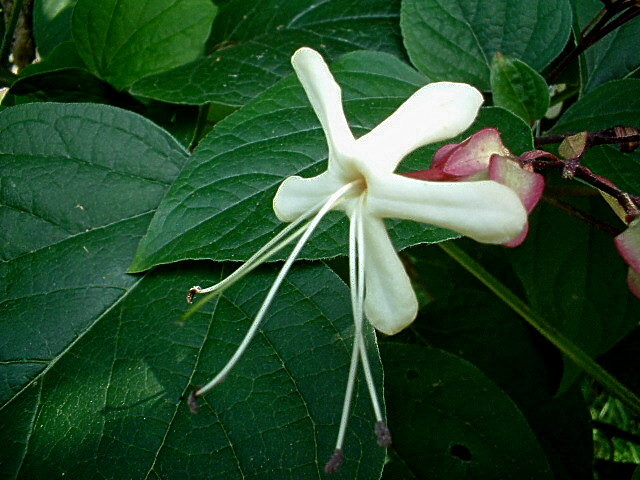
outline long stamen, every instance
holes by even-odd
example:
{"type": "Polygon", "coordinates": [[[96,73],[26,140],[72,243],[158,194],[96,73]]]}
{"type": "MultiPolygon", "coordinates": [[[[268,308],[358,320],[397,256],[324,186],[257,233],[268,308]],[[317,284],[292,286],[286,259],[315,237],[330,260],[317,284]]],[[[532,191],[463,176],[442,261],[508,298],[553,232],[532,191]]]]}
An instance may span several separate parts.
{"type": "Polygon", "coordinates": [[[391,435],[384,421],[375,386],[366,349],[364,338],[362,331],[364,300],[364,285],[365,275],[364,275],[366,256],[365,249],[363,217],[362,212],[364,208],[365,195],[360,197],[357,208],[359,212],[357,216],[357,236],[358,268],[357,315],[355,319],[356,329],[356,334],[359,338],[358,344],[360,349],[360,354],[364,372],[377,423],[375,428],[378,444],[382,446],[391,446],[391,435]]]}
{"type": "MultiPolygon", "coordinates": [[[[342,448],[348,422],[353,391],[358,364],[359,354],[358,335],[354,333],[354,340],[350,365],[344,400],[340,425],[334,452],[332,456],[325,466],[325,472],[329,474],[337,472],[340,468],[344,460],[344,454],[342,448]]],[[[358,272],[356,264],[357,254],[357,239],[356,235],[358,210],[356,210],[350,219],[349,240],[349,274],[353,316],[356,318],[357,314],[357,276],[358,272]]]]}
{"type": "MultiPolygon", "coordinates": [[[[184,314],[181,320],[183,322],[196,313],[199,309],[213,298],[221,294],[230,286],[243,276],[249,273],[263,263],[303,234],[309,226],[309,221],[296,230],[291,234],[283,239],[283,233],[289,233],[291,224],[253,255],[250,259],[219,283],[205,289],[195,286],[190,289],[187,295],[187,302],[191,303],[196,294],[208,293],[201,300],[184,314]]],[[[314,213],[321,207],[314,207],[315,211],[308,211],[314,213]]],[[[301,223],[296,220],[295,227],[301,223]]]]}
{"type": "MultiPolygon", "coordinates": [[[[202,305],[215,296],[223,292],[226,288],[258,266],[267,260],[303,233],[308,225],[304,225],[289,236],[291,230],[294,230],[302,223],[318,212],[326,200],[315,205],[301,215],[287,226],[268,242],[264,245],[237,269],[223,280],[212,286],[203,289],[199,286],[195,286],[190,289],[187,296],[188,303],[192,303],[194,297],[198,294],[211,293],[197,305],[202,305]]],[[[196,306],[189,310],[183,317],[183,321],[198,310],[200,306],[196,306]]]]}
{"type": "Polygon", "coordinates": [[[196,390],[194,395],[199,396],[204,394],[222,381],[241,357],[251,341],[286,275],[305,244],[316,228],[323,217],[351,190],[360,182],[352,182],[343,186],[328,198],[320,209],[315,215],[300,238],[278,274],[253,322],[243,340],[231,358],[219,373],[207,384],[203,387],[196,390]]]}

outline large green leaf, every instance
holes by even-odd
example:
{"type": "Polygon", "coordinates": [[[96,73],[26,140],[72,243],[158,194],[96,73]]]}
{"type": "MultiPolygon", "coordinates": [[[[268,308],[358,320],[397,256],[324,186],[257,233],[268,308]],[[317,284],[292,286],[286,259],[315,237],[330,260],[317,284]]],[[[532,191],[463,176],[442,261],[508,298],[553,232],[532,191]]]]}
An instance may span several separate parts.
{"type": "MultiPolygon", "coordinates": [[[[185,259],[243,260],[247,258],[268,240],[282,225],[276,218],[271,208],[272,200],[278,186],[286,176],[297,174],[308,177],[320,172],[326,166],[327,150],[324,135],[303,91],[295,78],[290,76],[251,103],[218,124],[212,133],[202,141],[196,153],[164,200],[147,234],[141,243],[132,270],[140,271],[155,265],[185,259]]],[[[346,114],[356,135],[361,135],[380,122],[427,80],[391,55],[372,52],[356,52],[343,57],[334,67],[338,82],[342,85],[346,114]]],[[[324,258],[338,255],[346,251],[346,223],[343,215],[336,213],[324,221],[317,236],[302,253],[307,258],[324,258]]],[[[389,222],[396,244],[400,249],[415,243],[440,241],[457,236],[450,231],[410,222],[389,222]]],[[[490,109],[479,119],[478,124],[505,125],[505,141],[517,151],[531,142],[531,132],[520,119],[501,109],[490,109]]],[[[408,162],[414,169],[427,167],[434,150],[430,148],[416,153],[408,162]]]]}
{"type": "MultiPolygon", "coordinates": [[[[589,48],[584,53],[584,63],[583,76],[585,80],[583,88],[586,93],[609,81],[627,77],[640,67],[640,51],[637,47],[637,41],[640,36],[640,19],[637,18],[616,29],[589,48]]],[[[604,7],[601,0],[572,0],[577,27],[580,32],[588,26],[604,7]]]]}
{"type": "MultiPolygon", "coordinates": [[[[407,250],[414,266],[414,279],[431,301],[421,309],[417,320],[403,336],[410,341],[415,341],[448,351],[472,363],[508,394],[522,412],[546,454],[556,479],[584,478],[590,474],[593,457],[592,435],[589,414],[578,385],[564,395],[556,395],[558,375],[562,368],[562,357],[555,348],[544,340],[496,296],[488,292],[485,287],[439,248],[432,246],[420,246],[407,250]]],[[[507,249],[488,245],[480,249],[470,240],[461,239],[455,242],[463,245],[466,251],[476,247],[476,253],[484,265],[511,287],[518,287],[518,282],[504,253],[507,249]]]]}
{"type": "MultiPolygon", "coordinates": [[[[322,466],[333,451],[350,357],[352,326],[348,289],[324,264],[296,268],[288,277],[255,341],[222,386],[205,396],[199,416],[192,415],[181,397],[216,373],[239,342],[275,276],[272,269],[262,270],[226,292],[224,297],[206,306],[183,327],[176,324],[186,309],[185,289],[196,282],[204,284],[220,279],[222,267],[189,264],[136,277],[125,273],[154,208],[188,156],[174,139],[147,120],[129,112],[98,105],[35,104],[15,107],[0,113],[1,184],[0,213],[2,263],[0,295],[0,427],[7,439],[0,454],[0,476],[24,478],[144,478],[152,475],[161,478],[320,478],[322,466]]],[[[360,382],[345,446],[344,478],[379,478],[385,451],[375,445],[371,407],[364,382],[360,382]]],[[[365,328],[376,378],[381,388],[381,368],[372,327],[365,328]]]]}
{"type": "Polygon", "coordinates": [[[144,232],[153,211],[186,160],[187,154],[174,139],[147,120],[132,113],[105,106],[91,105],[36,104],[11,108],[0,113],[0,165],[2,181],[0,193],[0,242],[2,287],[1,334],[3,341],[1,370],[0,401],[5,402],[22,389],[91,327],[96,320],[136,282],[136,278],[124,274],[126,264],[135,250],[135,239],[144,232]]]}
{"type": "MultiPolygon", "coordinates": [[[[268,319],[242,359],[223,384],[203,398],[198,415],[192,415],[182,398],[217,372],[235,349],[274,277],[271,272],[258,273],[192,318],[183,328],[175,324],[187,306],[184,300],[185,286],[195,281],[215,281],[221,269],[187,267],[148,274],[129,290],[127,296],[107,312],[40,376],[0,410],[0,424],[5,432],[12,432],[11,445],[0,453],[3,475],[21,478],[65,477],[74,478],[194,478],[324,478],[320,470],[334,449],[349,363],[352,326],[347,287],[322,265],[296,269],[287,279],[268,319]]],[[[366,386],[363,380],[357,385],[356,400],[346,440],[343,478],[379,478],[385,451],[375,444],[372,413],[366,386]]],[[[377,379],[382,376],[377,354],[373,363],[377,379]]],[[[373,329],[367,328],[368,339],[374,353],[373,329]]]]}
{"type": "Polygon", "coordinates": [[[399,0],[374,0],[366,2],[366,10],[363,3],[349,0],[332,0],[311,4],[306,0],[261,0],[253,1],[238,0],[229,2],[221,8],[213,27],[213,34],[210,42],[216,49],[210,56],[181,67],[141,80],[132,86],[134,94],[174,103],[198,104],[213,103],[235,107],[243,105],[291,72],[290,59],[293,52],[303,45],[315,48],[331,59],[348,52],[363,49],[383,51],[400,57],[404,56],[398,25],[399,0]]]}
{"type": "Polygon", "coordinates": [[[33,11],[33,30],[37,48],[39,53],[43,57],[47,57],[53,50],[58,45],[63,42],[71,40],[72,36],[71,31],[71,21],[73,8],[78,0],[39,0],[34,2],[33,11]]]}
{"type": "Polygon", "coordinates": [[[388,411],[390,427],[394,430],[394,449],[416,478],[477,479],[520,479],[524,478],[547,479],[554,478],[545,456],[522,414],[505,393],[472,365],[458,357],[437,349],[388,343],[380,346],[385,368],[385,383],[388,394],[388,411]]]}
{"type": "Polygon", "coordinates": [[[403,0],[401,14],[401,25],[406,47],[412,61],[418,69],[433,80],[465,81],[485,90],[489,89],[489,77],[491,60],[496,52],[520,59],[538,71],[548,65],[563,49],[568,39],[571,27],[571,7],[568,0],[534,0],[523,2],[519,0],[477,0],[469,1],[447,0],[403,0]]]}
{"type": "Polygon", "coordinates": [[[554,132],[577,132],[583,130],[596,130],[608,128],[618,125],[634,126],[640,128],[640,79],[625,79],[623,80],[613,81],[599,87],[583,97],[565,112],[553,128],[554,132]]]}
{"type": "Polygon", "coordinates": [[[123,89],[142,77],[169,69],[196,59],[203,53],[205,41],[209,35],[216,9],[210,0],[155,0],[151,2],[141,2],[137,0],[78,0],[73,12],[72,24],[73,36],[79,54],[92,72],[118,89],[123,89]]]}

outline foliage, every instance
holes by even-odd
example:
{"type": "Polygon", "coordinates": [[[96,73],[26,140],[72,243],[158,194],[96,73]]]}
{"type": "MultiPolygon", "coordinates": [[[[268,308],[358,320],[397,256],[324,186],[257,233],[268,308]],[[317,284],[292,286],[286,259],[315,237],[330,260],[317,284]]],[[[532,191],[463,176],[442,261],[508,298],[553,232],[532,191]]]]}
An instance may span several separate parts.
{"type": "MultiPolygon", "coordinates": [[[[640,127],[640,52],[634,43],[640,28],[640,6],[629,0],[477,0],[309,1],[179,0],[37,0],[3,5],[5,35],[0,52],[0,83],[6,87],[0,110],[0,423],[5,440],[0,455],[2,478],[320,478],[337,436],[354,332],[345,262],[348,226],[343,216],[328,214],[286,279],[252,344],[223,384],[202,398],[199,415],[190,414],[187,398],[194,388],[212,379],[236,349],[274,279],[279,263],[260,267],[181,323],[188,306],[184,296],[193,283],[208,285],[231,273],[282,228],[272,209],[273,196],[285,176],[314,176],[326,167],[327,148],[322,129],[290,65],[291,54],[303,44],[321,52],[341,86],[347,119],[356,137],[367,133],[425,83],[462,80],[484,91],[485,103],[473,126],[450,142],[458,142],[484,127],[495,127],[519,163],[546,176],[545,198],[531,215],[529,235],[521,247],[482,246],[442,228],[403,221],[387,222],[392,240],[401,253],[421,302],[418,320],[401,334],[388,339],[365,324],[365,336],[377,389],[385,392],[387,421],[396,442],[387,451],[376,444],[365,376],[358,376],[339,478],[592,478],[599,475],[639,462],[640,379],[637,355],[640,301],[626,287],[634,271],[619,254],[613,241],[640,212],[640,153],[632,148],[640,127]],[[40,60],[18,71],[11,63],[32,33],[40,60]],[[562,159],[553,144],[585,131],[584,150],[562,159]],[[16,16],[20,13],[33,20],[33,32],[16,16]],[[558,110],[556,117],[544,116],[550,103],[558,110]]],[[[442,142],[413,151],[399,167],[404,172],[426,169],[442,142]]]]}

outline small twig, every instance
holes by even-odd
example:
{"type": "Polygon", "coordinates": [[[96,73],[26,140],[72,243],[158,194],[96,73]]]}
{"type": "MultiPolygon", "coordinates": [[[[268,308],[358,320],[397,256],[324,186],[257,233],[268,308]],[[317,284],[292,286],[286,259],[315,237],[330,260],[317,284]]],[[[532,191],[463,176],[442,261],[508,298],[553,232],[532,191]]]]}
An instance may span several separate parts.
{"type": "Polygon", "coordinates": [[[13,40],[15,29],[22,10],[24,0],[15,0],[12,8],[10,17],[0,49],[0,64],[4,65],[9,54],[13,40]]]}
{"type": "Polygon", "coordinates": [[[631,20],[640,14],[640,8],[635,1],[629,1],[625,0],[616,2],[606,2],[604,7],[582,32],[578,42],[555,67],[547,77],[547,83],[551,84],[558,78],[563,71],[585,51],[590,47],[597,43],[602,38],[631,20]]]}
{"type": "Polygon", "coordinates": [[[567,136],[574,135],[574,132],[569,134],[554,134],[539,136],[535,137],[534,143],[536,147],[542,146],[550,144],[558,144],[562,142],[567,136]]]}
{"type": "Polygon", "coordinates": [[[587,213],[582,210],[577,208],[570,204],[556,198],[551,197],[544,195],[543,200],[550,204],[574,217],[587,223],[613,236],[617,236],[618,234],[622,233],[623,229],[615,227],[596,218],[587,213]]]}
{"type": "Polygon", "coordinates": [[[520,158],[521,162],[539,172],[546,170],[552,170],[561,171],[566,178],[577,178],[605,193],[613,197],[624,210],[627,217],[626,220],[629,222],[634,218],[640,215],[640,197],[632,195],[622,190],[615,184],[609,180],[594,173],[587,167],[581,164],[579,158],[568,160],[563,160],[548,152],[537,150],[523,154],[520,158]]]}
{"type": "MultiPolygon", "coordinates": [[[[640,134],[625,135],[617,137],[612,128],[594,132],[588,132],[587,141],[587,147],[608,144],[616,144],[621,145],[640,141],[640,134]]],[[[558,144],[565,140],[566,138],[577,134],[575,133],[567,133],[563,134],[553,134],[535,137],[535,147],[551,144],[558,144]]]]}

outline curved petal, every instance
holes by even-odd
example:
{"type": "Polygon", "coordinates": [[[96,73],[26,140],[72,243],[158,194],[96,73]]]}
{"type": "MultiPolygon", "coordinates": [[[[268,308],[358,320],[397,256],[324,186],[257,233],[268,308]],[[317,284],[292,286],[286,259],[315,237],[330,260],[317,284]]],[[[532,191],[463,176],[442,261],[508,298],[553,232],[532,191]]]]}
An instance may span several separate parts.
{"type": "Polygon", "coordinates": [[[386,229],[382,220],[369,215],[365,212],[363,220],[364,233],[365,271],[365,289],[364,312],[371,324],[378,330],[389,335],[397,333],[413,322],[416,317],[418,309],[418,302],[407,274],[388,236],[386,229]]]}
{"type": "Polygon", "coordinates": [[[463,132],[472,124],[483,101],[483,97],[478,90],[468,84],[446,82],[430,83],[421,88],[407,100],[390,116],[371,131],[357,140],[359,147],[365,149],[370,157],[367,161],[373,164],[369,166],[379,172],[393,172],[405,155],[422,146],[451,138],[463,132]]]}
{"type": "Polygon", "coordinates": [[[508,242],[504,243],[503,245],[507,247],[514,248],[520,246],[525,240],[528,234],[529,230],[529,226],[528,222],[527,222],[521,233],[516,237],[508,242]]]}
{"type": "Polygon", "coordinates": [[[343,186],[342,182],[338,180],[336,176],[327,171],[317,176],[309,178],[305,178],[298,176],[291,176],[285,179],[280,186],[273,200],[273,209],[278,219],[284,222],[290,222],[296,219],[301,215],[325,200],[343,186]]]}
{"type": "Polygon", "coordinates": [[[417,180],[394,174],[377,176],[368,180],[368,190],[367,207],[372,214],[380,217],[408,219],[426,223],[450,229],[484,243],[499,244],[509,242],[522,233],[527,221],[527,214],[517,194],[507,187],[493,181],[459,182],[431,182],[417,180]]]}
{"type": "Polygon", "coordinates": [[[293,54],[291,61],[294,69],[321,124],[326,136],[329,148],[329,157],[330,161],[335,154],[348,148],[349,144],[354,143],[354,138],[349,127],[343,110],[341,94],[341,89],[334,79],[327,65],[319,53],[307,47],[302,47],[293,54]]]}
{"type": "Polygon", "coordinates": [[[524,169],[520,164],[518,160],[513,158],[495,154],[491,156],[489,170],[489,178],[509,187],[519,196],[528,213],[531,213],[542,196],[545,185],[545,180],[543,175],[524,169]]]}
{"type": "Polygon", "coordinates": [[[615,244],[620,254],[633,270],[640,274],[640,218],[639,218],[632,221],[627,229],[623,232],[615,237],[615,244]]]}

